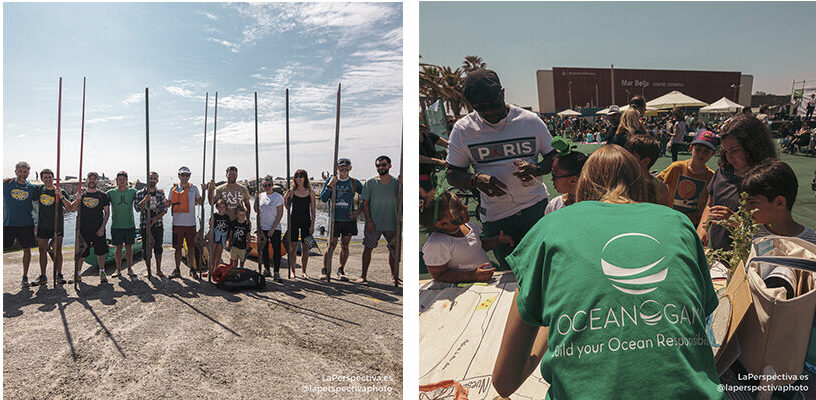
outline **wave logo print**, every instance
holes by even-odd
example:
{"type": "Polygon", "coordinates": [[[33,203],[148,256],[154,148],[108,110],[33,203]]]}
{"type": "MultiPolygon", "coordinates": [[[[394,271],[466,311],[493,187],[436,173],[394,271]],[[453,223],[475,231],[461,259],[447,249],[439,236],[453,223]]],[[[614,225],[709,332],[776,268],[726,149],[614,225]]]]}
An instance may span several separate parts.
{"type": "Polygon", "coordinates": [[[668,271],[668,267],[660,269],[659,264],[664,260],[665,256],[655,260],[654,254],[659,254],[661,247],[660,242],[651,236],[640,233],[624,233],[611,238],[604,246],[601,253],[601,264],[604,274],[611,282],[613,287],[624,293],[635,295],[647,294],[657,289],[657,285],[665,279],[668,271]]]}

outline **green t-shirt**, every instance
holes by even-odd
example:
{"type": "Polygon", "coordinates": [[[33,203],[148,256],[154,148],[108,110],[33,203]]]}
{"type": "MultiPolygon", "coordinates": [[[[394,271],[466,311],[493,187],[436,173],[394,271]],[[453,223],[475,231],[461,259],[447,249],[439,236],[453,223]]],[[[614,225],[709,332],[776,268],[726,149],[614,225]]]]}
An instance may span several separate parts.
{"type": "Polygon", "coordinates": [[[725,398],[716,388],[719,382],[711,349],[705,330],[705,321],[718,304],[701,243],[687,216],[665,206],[646,203],[619,205],[586,200],[546,215],[530,230],[507,260],[518,280],[519,295],[517,304],[521,317],[529,325],[549,327],[547,349],[541,365],[542,376],[551,384],[547,397],[554,399],[660,398],[695,399],[725,398]]]}
{"type": "MultiPolygon", "coordinates": [[[[33,200],[38,204],[38,229],[53,231],[55,215],[55,189],[46,189],[44,185],[37,185],[34,194],[33,200]]],[[[62,232],[64,225],[64,211],[65,206],[60,202],[59,211],[59,216],[57,220],[58,226],[58,230],[62,232]]],[[[63,189],[60,189],[61,195],[61,199],[64,198],[70,199],[67,192],[63,189]]]]}
{"type": "Polygon", "coordinates": [[[135,228],[133,203],[137,192],[134,188],[126,188],[123,192],[115,188],[107,191],[106,193],[110,201],[112,217],[112,222],[111,229],[122,229],[135,228]]]}
{"type": "Polygon", "coordinates": [[[397,231],[399,184],[396,178],[392,176],[391,181],[387,184],[381,184],[376,177],[368,179],[364,185],[361,196],[361,200],[368,200],[369,213],[375,225],[375,231],[397,231]]]}

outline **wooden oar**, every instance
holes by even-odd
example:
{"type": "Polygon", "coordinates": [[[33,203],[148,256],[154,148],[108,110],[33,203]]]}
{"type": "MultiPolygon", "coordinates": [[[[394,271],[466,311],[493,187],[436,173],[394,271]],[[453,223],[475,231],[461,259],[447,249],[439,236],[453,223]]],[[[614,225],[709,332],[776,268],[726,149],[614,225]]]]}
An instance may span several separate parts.
{"type": "MultiPolygon", "coordinates": [[[[337,177],[338,172],[337,163],[338,159],[339,143],[340,117],[341,88],[341,84],[338,84],[337,98],[336,103],[336,127],[333,162],[333,177],[337,177]]],[[[336,207],[337,185],[338,181],[332,189],[330,206],[329,211],[329,232],[328,241],[329,247],[331,250],[334,236],[335,222],[334,224],[336,207]]],[[[330,259],[326,266],[326,272],[327,282],[330,282],[332,260],[330,259]]]]}
{"type": "MultiPolygon", "coordinates": [[[[198,267],[198,279],[201,280],[201,275],[204,270],[204,264],[209,265],[208,261],[204,255],[204,248],[205,222],[204,218],[205,210],[204,211],[206,194],[206,192],[201,194],[200,228],[197,234],[196,241],[196,250],[199,256],[197,259],[198,267]]],[[[204,138],[202,169],[202,191],[204,191],[204,187],[206,184],[206,148],[207,126],[208,102],[208,91],[205,94],[205,103],[204,138]]]]}
{"type": "MultiPolygon", "coordinates": [[[[262,264],[263,260],[262,251],[266,245],[266,234],[261,227],[261,222],[260,205],[256,204],[257,211],[256,212],[256,220],[257,224],[256,229],[256,247],[258,270],[259,274],[262,274],[262,264]]],[[[259,169],[258,138],[258,121],[257,92],[254,93],[255,109],[255,143],[256,173],[255,190],[256,200],[255,198],[256,203],[260,202],[259,169]]],[[[278,248],[274,251],[280,251],[278,248]]]]}
{"type": "Polygon", "coordinates": [[[394,285],[399,287],[399,273],[401,261],[402,237],[402,229],[403,225],[402,218],[403,205],[402,201],[403,189],[402,179],[403,173],[403,161],[404,157],[403,152],[403,140],[401,137],[400,160],[400,172],[398,176],[398,211],[397,228],[395,244],[395,265],[393,273],[395,281],[394,285]]]}
{"type": "Polygon", "coordinates": [[[79,201],[78,204],[75,228],[75,257],[74,280],[74,286],[75,290],[78,289],[80,267],[83,261],[82,258],[84,252],[87,248],[87,244],[82,237],[80,233],[80,228],[82,204],[82,181],[83,177],[82,173],[82,169],[84,142],[85,101],[86,78],[84,76],[83,81],[82,119],[81,128],[80,159],[78,180],[77,197],[79,201]]]}
{"type": "MultiPolygon", "coordinates": [[[[213,142],[212,179],[213,183],[215,178],[216,158],[216,149],[217,127],[217,115],[218,93],[217,91],[215,94],[214,129],[213,142]]],[[[212,284],[212,275],[217,265],[214,265],[216,261],[213,253],[214,251],[214,231],[213,236],[210,242],[209,258],[210,258],[209,264],[208,281],[212,284]]],[[[211,206],[211,220],[212,220],[215,208],[215,201],[218,199],[210,198],[211,206]]],[[[214,187],[213,192],[214,194],[214,187]]]]}
{"type": "MultiPolygon", "coordinates": [[[[143,250],[145,247],[148,251],[143,251],[144,258],[147,270],[148,279],[151,279],[151,272],[150,261],[152,253],[152,233],[150,228],[151,214],[150,206],[146,207],[146,239],[143,245],[143,250]]],[[[150,151],[149,138],[149,111],[148,88],[145,88],[145,111],[146,133],[146,172],[147,182],[149,186],[150,174],[150,156],[149,149],[150,151]]],[[[104,268],[104,266],[100,266],[100,268],[104,268]]]]}
{"type": "MultiPolygon", "coordinates": [[[[291,203],[288,208],[286,206],[287,214],[287,231],[284,240],[284,244],[287,251],[287,265],[294,279],[296,272],[296,255],[297,246],[292,247],[291,212],[291,203]]],[[[286,146],[286,188],[287,192],[291,192],[291,186],[290,182],[292,178],[290,170],[290,156],[289,133],[289,90],[287,87],[286,91],[285,106],[286,146]]],[[[292,191],[291,195],[290,204],[294,198],[294,194],[292,191]]],[[[308,176],[304,182],[308,185],[308,176]]]]}
{"type": "Polygon", "coordinates": [[[55,182],[56,187],[55,189],[54,232],[52,240],[53,246],[53,255],[52,259],[54,263],[53,274],[53,279],[55,288],[57,284],[57,258],[62,255],[57,252],[62,250],[57,247],[59,212],[61,204],[59,176],[60,176],[60,157],[61,153],[60,149],[61,139],[61,106],[62,84],[62,77],[59,77],[59,84],[58,117],[57,142],[57,158],[55,182]]]}

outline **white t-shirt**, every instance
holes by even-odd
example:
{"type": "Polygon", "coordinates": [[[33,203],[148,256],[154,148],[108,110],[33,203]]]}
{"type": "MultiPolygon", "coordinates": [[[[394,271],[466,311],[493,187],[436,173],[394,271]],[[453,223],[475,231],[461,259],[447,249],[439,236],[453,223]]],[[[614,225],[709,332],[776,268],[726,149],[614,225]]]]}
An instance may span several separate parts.
{"type": "MultiPolygon", "coordinates": [[[[260,225],[262,230],[267,231],[271,230],[277,217],[278,206],[284,206],[284,201],[282,196],[274,191],[272,195],[268,195],[264,192],[259,194],[260,216],[260,225]]],[[[276,230],[281,230],[280,223],[273,228],[276,230]]]]}
{"type": "Polygon", "coordinates": [[[539,154],[547,154],[553,150],[551,144],[552,136],[544,123],[536,114],[511,105],[509,112],[505,119],[494,125],[486,122],[474,111],[457,121],[451,132],[446,162],[451,165],[465,168],[472,165],[476,173],[484,173],[495,177],[507,186],[507,194],[501,196],[489,197],[481,193],[481,207],[479,211],[484,222],[501,220],[531,206],[548,197],[548,191],[539,178],[533,179],[534,183],[526,187],[517,177],[512,175],[516,170],[513,162],[518,158],[537,164],[539,154]]]}
{"type": "Polygon", "coordinates": [[[565,195],[560,195],[549,201],[549,202],[545,210],[545,215],[562,208],[565,207],[564,200],[568,194],[563,194],[565,195]]]}
{"type": "Polygon", "coordinates": [[[463,237],[456,237],[442,233],[436,232],[431,233],[423,248],[423,259],[426,265],[434,266],[438,266],[447,264],[449,269],[461,271],[470,271],[474,270],[483,264],[489,262],[487,255],[482,247],[482,243],[480,239],[481,229],[478,225],[471,222],[465,223],[471,232],[463,237]]]}
{"type": "MultiPolygon", "coordinates": [[[[760,270],[760,275],[763,279],[767,279],[769,277],[777,277],[785,280],[793,287],[795,287],[796,278],[794,269],[780,266],[774,267],[763,264],[760,270]]],[[[795,237],[816,244],[816,232],[812,229],[805,227],[803,231],[795,237]]],[[[768,230],[764,225],[760,225],[756,233],[755,238],[774,235],[776,235],[768,230]]]]}

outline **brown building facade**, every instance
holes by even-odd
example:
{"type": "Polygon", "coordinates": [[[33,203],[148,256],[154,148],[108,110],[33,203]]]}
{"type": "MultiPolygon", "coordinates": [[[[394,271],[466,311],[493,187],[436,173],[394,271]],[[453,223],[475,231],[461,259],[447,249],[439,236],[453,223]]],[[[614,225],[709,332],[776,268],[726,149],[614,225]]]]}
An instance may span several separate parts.
{"type": "Polygon", "coordinates": [[[724,96],[743,105],[750,105],[753,77],[736,72],[628,69],[555,67],[551,70],[537,70],[537,81],[540,113],[555,112],[568,108],[587,107],[606,107],[612,104],[622,106],[628,104],[628,99],[636,95],[642,95],[648,101],[670,92],[676,90],[707,103],[715,102],[724,96]]]}

